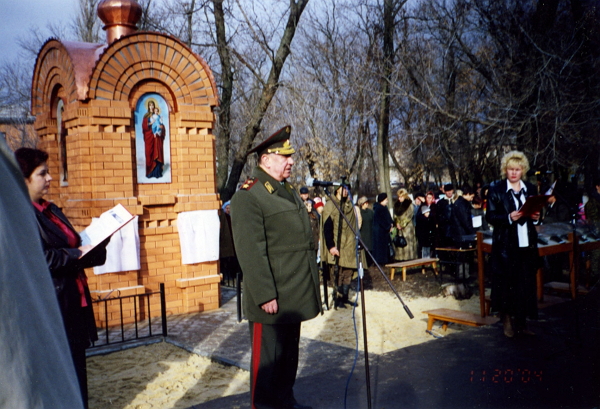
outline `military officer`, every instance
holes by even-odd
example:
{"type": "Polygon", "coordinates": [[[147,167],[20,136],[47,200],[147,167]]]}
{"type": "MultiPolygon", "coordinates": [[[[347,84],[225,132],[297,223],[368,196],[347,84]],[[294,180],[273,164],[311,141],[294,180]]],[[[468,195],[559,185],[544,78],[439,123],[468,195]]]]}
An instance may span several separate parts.
{"type": "Polygon", "coordinates": [[[318,270],[315,258],[315,246],[305,205],[295,190],[287,181],[294,163],[291,155],[296,151],[289,142],[291,127],[286,125],[248,153],[258,153],[258,167],[231,200],[232,227],[235,246],[244,276],[243,286],[243,306],[249,322],[252,347],[251,376],[251,408],[307,408],[296,401],[293,391],[298,363],[299,342],[301,322],[315,317],[321,310],[318,270]]]}

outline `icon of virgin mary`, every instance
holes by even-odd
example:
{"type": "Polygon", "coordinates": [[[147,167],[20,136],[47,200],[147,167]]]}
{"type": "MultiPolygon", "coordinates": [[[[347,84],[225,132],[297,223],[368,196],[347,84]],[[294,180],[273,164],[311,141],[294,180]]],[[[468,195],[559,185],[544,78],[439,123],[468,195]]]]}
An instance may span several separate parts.
{"type": "Polygon", "coordinates": [[[164,158],[164,150],[163,146],[166,132],[164,124],[162,122],[159,109],[154,99],[147,100],[147,111],[142,120],[142,129],[144,141],[145,151],[146,178],[160,178],[163,176],[164,158]]]}

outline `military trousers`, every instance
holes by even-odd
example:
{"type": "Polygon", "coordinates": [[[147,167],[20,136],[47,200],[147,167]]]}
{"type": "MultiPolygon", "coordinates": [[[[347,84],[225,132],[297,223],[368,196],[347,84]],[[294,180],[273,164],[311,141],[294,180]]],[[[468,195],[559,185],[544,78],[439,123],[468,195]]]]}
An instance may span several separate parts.
{"type": "Polygon", "coordinates": [[[283,324],[275,324],[271,325],[253,322],[249,322],[252,350],[250,370],[250,381],[251,409],[276,409],[293,407],[295,400],[293,391],[298,365],[300,331],[301,323],[283,324]]]}

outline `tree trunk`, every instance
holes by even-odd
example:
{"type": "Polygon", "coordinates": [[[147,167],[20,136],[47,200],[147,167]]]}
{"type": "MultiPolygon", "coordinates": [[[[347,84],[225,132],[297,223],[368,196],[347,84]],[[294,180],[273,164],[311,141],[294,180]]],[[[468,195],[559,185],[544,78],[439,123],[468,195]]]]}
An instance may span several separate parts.
{"type": "Polygon", "coordinates": [[[229,160],[231,140],[231,106],[233,91],[233,73],[230,50],[227,42],[225,26],[225,18],[223,8],[223,0],[213,0],[217,42],[217,53],[218,51],[221,67],[221,85],[220,102],[218,114],[218,123],[216,136],[217,178],[217,190],[222,193],[226,185],[229,168],[229,160]]]}
{"type": "Polygon", "coordinates": [[[253,111],[250,121],[246,126],[245,131],[241,139],[240,145],[235,154],[226,186],[221,190],[221,200],[228,200],[233,196],[247,159],[247,155],[257,135],[260,131],[263,118],[279,86],[279,79],[286,60],[291,51],[291,43],[295,34],[299,20],[309,0],[290,0],[290,12],[284,33],[281,39],[278,49],[272,62],[272,66],[268,78],[263,88],[261,96],[253,111]]]}
{"type": "Polygon", "coordinates": [[[381,95],[378,120],[377,126],[378,130],[377,138],[378,168],[378,179],[380,191],[387,193],[391,203],[392,199],[389,171],[389,154],[388,149],[390,114],[390,90],[391,76],[393,67],[394,45],[394,0],[385,0],[383,17],[384,21],[383,42],[383,72],[380,81],[381,85],[380,89],[381,95]]]}

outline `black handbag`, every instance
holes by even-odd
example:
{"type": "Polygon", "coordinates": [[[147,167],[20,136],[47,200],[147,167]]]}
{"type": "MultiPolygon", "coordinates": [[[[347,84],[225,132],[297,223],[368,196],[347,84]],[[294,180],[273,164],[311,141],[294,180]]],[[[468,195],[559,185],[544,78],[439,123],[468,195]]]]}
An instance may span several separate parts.
{"type": "Polygon", "coordinates": [[[391,242],[388,242],[388,258],[389,260],[393,260],[395,256],[395,249],[391,242]]]}
{"type": "Polygon", "coordinates": [[[394,237],[393,242],[394,246],[396,247],[403,248],[407,246],[407,241],[405,237],[398,231],[398,234],[394,237]]]}

